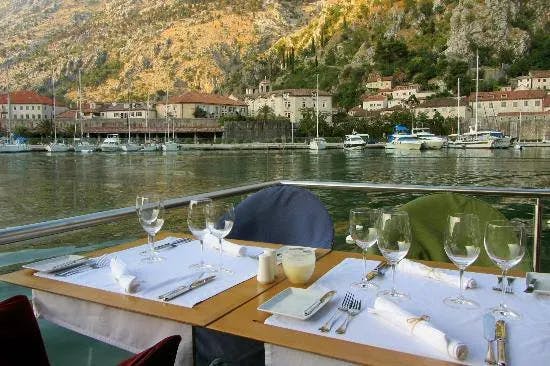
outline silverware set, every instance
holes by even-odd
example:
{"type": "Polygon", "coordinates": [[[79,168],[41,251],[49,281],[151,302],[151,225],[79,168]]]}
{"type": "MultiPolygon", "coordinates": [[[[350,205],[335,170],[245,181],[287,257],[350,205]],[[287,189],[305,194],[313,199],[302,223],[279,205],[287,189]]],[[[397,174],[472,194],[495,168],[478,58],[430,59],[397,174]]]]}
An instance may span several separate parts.
{"type": "Polygon", "coordinates": [[[498,284],[492,288],[495,291],[503,291],[503,287],[506,294],[513,294],[514,292],[513,288],[513,284],[516,278],[512,277],[507,277],[507,283],[505,284],[503,283],[503,278],[500,276],[497,277],[498,284]]]}
{"type": "Polygon", "coordinates": [[[84,272],[88,270],[96,269],[101,268],[107,266],[110,262],[110,257],[105,254],[95,258],[91,258],[85,262],[77,266],[61,271],[55,272],[55,276],[65,277],[84,272]]]}
{"type": "MultiPolygon", "coordinates": [[[[174,240],[154,247],[155,252],[156,251],[161,250],[174,248],[182,244],[188,243],[194,240],[190,238],[181,238],[174,240]]],[[[140,253],[141,254],[148,254],[149,252],[148,250],[140,253]]]]}
{"type": "Polygon", "coordinates": [[[360,313],[361,309],[361,301],[356,299],[352,293],[348,291],[345,295],[338,307],[333,313],[327,321],[318,329],[322,332],[329,332],[336,321],[343,315],[348,315],[342,325],[335,331],[339,334],[344,334],[346,331],[349,323],[353,317],[360,313]]]}

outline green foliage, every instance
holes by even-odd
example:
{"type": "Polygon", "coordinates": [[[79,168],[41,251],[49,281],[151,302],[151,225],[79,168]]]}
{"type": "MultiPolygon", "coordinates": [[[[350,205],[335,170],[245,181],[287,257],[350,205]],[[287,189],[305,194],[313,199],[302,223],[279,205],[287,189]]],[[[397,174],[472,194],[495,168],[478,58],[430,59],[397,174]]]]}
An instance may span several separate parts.
{"type": "Polygon", "coordinates": [[[206,118],[207,116],[207,112],[203,109],[198,106],[196,106],[194,112],[193,111],[193,116],[196,118],[206,118]]]}

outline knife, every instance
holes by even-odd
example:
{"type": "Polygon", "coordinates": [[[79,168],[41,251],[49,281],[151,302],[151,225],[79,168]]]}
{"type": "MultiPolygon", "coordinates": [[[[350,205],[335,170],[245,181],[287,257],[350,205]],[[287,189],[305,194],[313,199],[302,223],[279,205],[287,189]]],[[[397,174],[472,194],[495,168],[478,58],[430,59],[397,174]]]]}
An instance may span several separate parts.
{"type": "Polygon", "coordinates": [[[316,300],[316,302],[311,305],[305,310],[304,311],[304,316],[307,316],[313,313],[315,309],[317,309],[320,305],[326,301],[329,301],[336,293],[336,291],[332,290],[324,294],[320,299],[316,300]]]}
{"type": "Polygon", "coordinates": [[[388,267],[389,267],[389,264],[385,261],[381,261],[375,268],[375,269],[369,272],[366,277],[367,281],[369,281],[380,275],[383,275],[388,267]]]}
{"type": "Polygon", "coordinates": [[[190,242],[193,240],[189,238],[180,238],[173,241],[170,241],[166,243],[154,247],[154,250],[162,250],[162,249],[175,247],[181,244],[190,242]]]}
{"type": "Polygon", "coordinates": [[[215,275],[211,275],[211,276],[201,279],[195,281],[190,284],[184,285],[179,287],[164,294],[159,296],[158,298],[164,301],[169,301],[186,293],[194,289],[202,286],[214,280],[216,277],[215,275]]]}
{"type": "Polygon", "coordinates": [[[484,315],[483,319],[484,333],[484,337],[488,342],[487,346],[487,350],[485,359],[485,363],[491,365],[496,365],[495,357],[494,352],[493,346],[493,342],[495,338],[496,329],[495,328],[495,319],[493,315],[489,313],[484,315]]]}
{"type": "Polygon", "coordinates": [[[46,272],[51,273],[53,273],[60,272],[64,270],[86,265],[90,260],[90,258],[86,257],[85,257],[62,263],[54,266],[48,271],[46,272]]]}
{"type": "Polygon", "coordinates": [[[495,335],[497,343],[497,366],[506,366],[507,361],[506,360],[506,352],[505,348],[506,340],[506,325],[504,320],[498,320],[496,323],[495,335]]]}

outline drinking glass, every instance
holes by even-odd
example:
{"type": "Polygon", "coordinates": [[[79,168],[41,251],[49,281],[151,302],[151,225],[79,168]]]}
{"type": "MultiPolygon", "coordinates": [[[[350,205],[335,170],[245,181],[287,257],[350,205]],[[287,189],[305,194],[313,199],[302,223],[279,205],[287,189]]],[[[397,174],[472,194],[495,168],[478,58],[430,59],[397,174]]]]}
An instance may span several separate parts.
{"type": "Polygon", "coordinates": [[[377,220],[379,220],[381,212],[377,209],[373,209],[366,207],[356,208],[350,210],[349,225],[349,231],[351,236],[354,241],[362,250],[364,268],[364,272],[361,281],[352,284],[353,286],[365,289],[374,289],[379,287],[375,284],[368,281],[367,276],[368,273],[366,255],[368,249],[377,243],[378,239],[378,230],[376,226],[377,220]]]}
{"type": "Polygon", "coordinates": [[[463,276],[464,270],[476,260],[480,253],[482,235],[478,217],[474,214],[464,213],[453,214],[448,216],[444,242],[444,250],[451,261],[458,267],[460,275],[460,288],[458,297],[448,297],[443,300],[446,305],[457,308],[470,309],[478,308],[479,306],[474,300],[466,299],[463,295],[463,276]]]}
{"type": "MultiPolygon", "coordinates": [[[[484,241],[484,245],[488,255],[493,262],[502,270],[502,283],[507,284],[507,271],[519,263],[522,259],[525,253],[525,231],[522,223],[504,220],[496,220],[494,221],[489,221],[486,226],[484,241]]],[[[491,309],[494,316],[511,320],[520,318],[520,314],[512,309],[505,305],[505,292],[503,287],[500,305],[491,309]]]]}
{"type": "Polygon", "coordinates": [[[138,195],[136,199],[136,211],[141,225],[148,235],[148,242],[150,250],[150,255],[141,260],[148,263],[158,262],[164,260],[155,249],[155,236],[161,229],[164,223],[163,214],[164,208],[162,199],[157,194],[146,194],[142,195],[138,195]]]}
{"type": "Polygon", "coordinates": [[[411,243],[411,232],[410,228],[409,217],[407,213],[403,211],[393,210],[395,211],[382,210],[377,224],[379,235],[378,242],[378,247],[380,251],[392,268],[392,289],[378,292],[378,296],[382,296],[387,297],[395,301],[408,299],[409,297],[406,293],[398,292],[395,285],[396,275],[395,267],[408,253],[411,243]]]}
{"type": "Polygon", "coordinates": [[[200,241],[201,251],[201,256],[199,262],[191,265],[189,268],[203,270],[211,270],[213,266],[204,262],[204,237],[209,232],[206,221],[207,221],[206,213],[207,205],[213,203],[211,199],[206,198],[204,199],[190,201],[187,220],[188,226],[193,236],[200,241]]]}
{"type": "Polygon", "coordinates": [[[235,218],[234,204],[222,202],[212,202],[206,206],[206,221],[209,232],[219,240],[219,245],[220,261],[218,271],[230,274],[234,274],[232,270],[228,269],[223,266],[223,248],[222,246],[223,238],[229,234],[233,226],[235,218]]]}

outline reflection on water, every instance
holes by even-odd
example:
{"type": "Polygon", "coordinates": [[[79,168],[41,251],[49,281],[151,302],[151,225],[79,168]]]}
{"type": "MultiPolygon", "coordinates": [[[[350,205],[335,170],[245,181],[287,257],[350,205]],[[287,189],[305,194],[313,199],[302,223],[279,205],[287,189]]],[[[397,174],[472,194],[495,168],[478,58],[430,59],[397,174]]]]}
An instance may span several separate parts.
{"type": "MultiPolygon", "coordinates": [[[[81,154],[67,153],[57,154],[35,153],[11,155],[7,154],[0,155],[0,228],[133,205],[135,197],[141,191],[157,192],[166,197],[174,197],[274,179],[296,179],[330,181],[447,185],[459,185],[546,188],[550,186],[550,148],[528,148],[524,151],[504,150],[467,150],[453,149],[437,151],[334,150],[314,151],[304,150],[260,151],[182,151],[175,153],[81,154]]],[[[137,220],[129,219],[113,224],[15,245],[5,246],[0,251],[14,251],[23,247],[28,250],[18,256],[0,256],[0,266],[35,255],[30,249],[42,250],[46,247],[94,247],[100,243],[114,243],[129,238],[142,236],[137,220]]],[[[336,248],[347,249],[343,239],[347,230],[347,217],[349,208],[361,205],[383,206],[401,204],[416,196],[409,194],[388,194],[327,190],[315,190],[334,218],[337,236],[336,248]]],[[[491,202],[509,217],[532,218],[532,202],[521,199],[491,199],[491,202]]],[[[166,230],[186,231],[184,208],[170,211],[167,217],[166,230]]]]}

